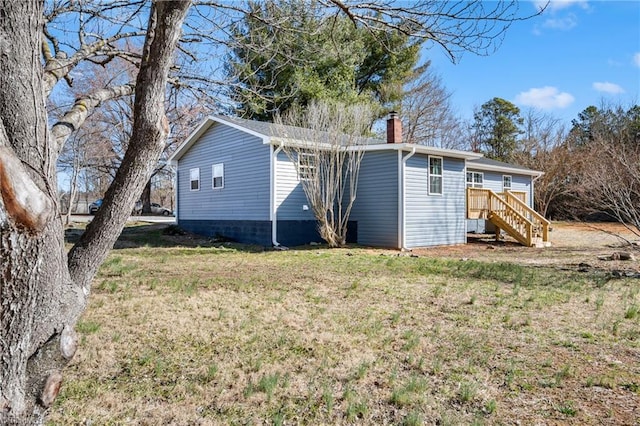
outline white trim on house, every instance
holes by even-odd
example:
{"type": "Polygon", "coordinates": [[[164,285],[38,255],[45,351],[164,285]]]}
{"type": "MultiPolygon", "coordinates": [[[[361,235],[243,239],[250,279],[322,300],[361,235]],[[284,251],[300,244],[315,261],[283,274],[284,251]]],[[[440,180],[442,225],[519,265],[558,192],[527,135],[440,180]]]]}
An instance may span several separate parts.
{"type": "Polygon", "coordinates": [[[316,158],[316,152],[312,152],[305,150],[301,150],[297,152],[297,169],[296,169],[298,181],[307,180],[312,179],[316,163],[312,160],[316,158]]]}
{"type": "Polygon", "coordinates": [[[473,170],[492,171],[501,173],[505,173],[518,175],[535,176],[533,177],[542,176],[544,172],[527,169],[523,169],[519,168],[503,166],[491,165],[483,164],[475,162],[467,163],[467,168],[473,170]]]}
{"type": "Polygon", "coordinates": [[[403,152],[399,149],[397,152],[397,208],[397,216],[398,220],[397,227],[397,247],[402,249],[404,243],[402,239],[403,226],[403,222],[402,220],[404,216],[403,209],[404,202],[401,196],[403,189],[403,179],[404,171],[402,165],[403,152]]]}
{"type": "Polygon", "coordinates": [[[411,152],[404,156],[402,156],[402,151],[399,151],[399,154],[402,159],[401,164],[401,182],[402,190],[400,194],[401,200],[401,207],[399,217],[399,226],[401,230],[400,237],[400,242],[399,246],[402,250],[406,249],[406,227],[405,223],[406,201],[406,166],[408,159],[412,157],[416,152],[415,146],[411,152]]]}
{"type": "Polygon", "coordinates": [[[225,125],[257,137],[261,139],[265,145],[272,142],[269,136],[259,133],[218,117],[212,116],[208,116],[184,141],[169,158],[169,162],[174,165],[177,165],[177,162],[191,147],[213,124],[217,123],[225,125]]]}
{"type": "MultiPolygon", "coordinates": [[[[179,224],[179,202],[178,204],[179,196],[179,182],[178,169],[177,164],[174,169],[173,178],[172,176],[173,181],[174,189],[173,187],[174,197],[174,208],[175,218],[176,224],[179,224]]],[[[170,165],[170,167],[175,167],[171,165],[170,165]]]]}
{"type": "Polygon", "coordinates": [[[200,180],[200,168],[193,168],[189,169],[189,185],[190,191],[199,191],[201,187],[200,180]],[[193,185],[194,182],[197,182],[197,188],[194,188],[193,185]]]}
{"type": "Polygon", "coordinates": [[[224,163],[218,163],[212,165],[212,189],[217,190],[223,189],[224,187],[224,163]],[[217,186],[216,185],[216,178],[220,178],[221,180],[221,185],[217,186]]]}
{"type": "Polygon", "coordinates": [[[512,175],[508,175],[504,174],[502,176],[502,188],[503,192],[507,190],[511,190],[513,185],[513,180],[512,175]],[[509,182],[509,184],[508,189],[505,185],[505,178],[508,178],[509,182]]]}
{"type": "Polygon", "coordinates": [[[422,145],[405,143],[397,144],[381,143],[379,144],[374,144],[362,146],[362,147],[366,152],[370,151],[389,150],[398,150],[410,152],[415,149],[415,152],[419,154],[432,155],[441,157],[445,157],[469,160],[481,158],[484,156],[478,153],[449,149],[433,147],[422,145]]]}
{"type": "Polygon", "coordinates": [[[277,156],[284,146],[280,145],[276,149],[275,145],[271,145],[270,148],[270,198],[270,215],[272,238],[272,245],[279,248],[280,244],[277,240],[277,186],[276,188],[277,180],[277,156]]]}
{"type": "Polygon", "coordinates": [[[444,158],[440,156],[430,155],[428,157],[427,166],[428,186],[427,184],[428,192],[427,190],[428,195],[436,195],[440,196],[444,195],[444,158]],[[432,174],[431,167],[431,159],[436,159],[440,160],[440,174],[432,174]],[[440,192],[432,192],[431,183],[431,177],[436,177],[440,178],[440,192]]]}
{"type": "MultiPolygon", "coordinates": [[[[484,156],[478,153],[433,147],[422,145],[405,143],[395,144],[391,144],[380,141],[380,143],[372,144],[355,144],[348,147],[347,150],[364,150],[365,152],[376,151],[388,151],[392,150],[410,152],[415,149],[415,153],[468,160],[478,159],[484,156]]],[[[274,137],[263,143],[279,144],[283,144],[287,146],[299,148],[311,147],[315,149],[323,147],[323,145],[327,147],[327,149],[332,148],[330,144],[318,144],[313,141],[295,139],[289,138],[274,137]]]]}
{"type": "Polygon", "coordinates": [[[466,183],[466,177],[468,172],[467,167],[467,162],[466,160],[463,168],[463,172],[465,177],[465,198],[464,196],[465,201],[464,208],[464,219],[466,220],[463,220],[464,224],[464,244],[468,244],[468,222],[467,218],[468,204],[467,188],[466,183]]]}
{"type": "Polygon", "coordinates": [[[465,171],[465,184],[466,188],[483,188],[484,186],[484,173],[482,172],[472,171],[468,171],[465,166],[466,173],[465,171]],[[480,176],[480,182],[476,182],[476,175],[480,176]],[[470,174],[471,176],[471,181],[470,183],[467,179],[470,174]]]}

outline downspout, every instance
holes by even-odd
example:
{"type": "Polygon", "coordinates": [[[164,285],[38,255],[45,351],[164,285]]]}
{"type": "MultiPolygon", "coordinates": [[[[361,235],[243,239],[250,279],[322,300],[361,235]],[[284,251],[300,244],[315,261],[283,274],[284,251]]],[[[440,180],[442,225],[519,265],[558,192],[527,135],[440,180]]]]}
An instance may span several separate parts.
{"type": "Polygon", "coordinates": [[[414,146],[409,154],[403,157],[402,156],[401,171],[401,184],[402,188],[401,197],[401,210],[399,216],[399,222],[401,225],[401,233],[400,250],[406,250],[405,244],[406,242],[406,229],[405,222],[406,200],[406,166],[407,160],[413,156],[416,151],[416,147],[414,146]]]}
{"type": "Polygon", "coordinates": [[[403,225],[402,220],[403,216],[403,207],[404,203],[402,195],[403,187],[402,181],[403,177],[402,157],[402,150],[398,150],[397,153],[398,153],[397,172],[398,173],[397,180],[397,195],[398,199],[397,214],[397,247],[402,250],[403,243],[402,239],[403,231],[403,225]]]}
{"type": "Polygon", "coordinates": [[[179,198],[178,185],[179,181],[178,176],[178,161],[172,161],[170,165],[175,172],[173,177],[174,193],[174,205],[173,203],[175,218],[175,224],[179,226],[179,221],[178,219],[179,215],[178,196],[179,198]]]}
{"type": "Polygon", "coordinates": [[[282,141],[275,151],[272,144],[271,147],[272,152],[271,159],[271,210],[272,236],[272,245],[279,248],[280,244],[277,240],[277,171],[277,157],[279,153],[283,148],[282,141]]]}
{"type": "Polygon", "coordinates": [[[464,217],[464,244],[468,244],[468,191],[466,182],[467,170],[467,163],[468,159],[465,157],[464,164],[464,169],[463,173],[464,179],[464,196],[465,200],[464,217]]]}
{"type": "Polygon", "coordinates": [[[534,189],[534,185],[537,180],[542,177],[543,174],[540,174],[532,179],[531,182],[531,187],[530,192],[531,190],[530,197],[530,207],[535,210],[534,197],[534,193],[535,193],[534,189]]]}

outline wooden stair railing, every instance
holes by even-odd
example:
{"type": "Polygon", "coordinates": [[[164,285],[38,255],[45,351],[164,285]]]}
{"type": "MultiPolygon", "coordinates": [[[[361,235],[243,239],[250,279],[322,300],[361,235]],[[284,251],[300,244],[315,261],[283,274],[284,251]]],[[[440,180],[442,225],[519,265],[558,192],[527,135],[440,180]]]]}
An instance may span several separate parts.
{"type": "Polygon", "coordinates": [[[489,189],[473,188],[467,188],[467,218],[483,218],[489,220],[497,227],[496,233],[499,237],[500,229],[504,230],[523,245],[530,246],[535,245],[537,238],[544,242],[548,241],[549,222],[516,196],[507,192],[503,197],[489,189]]]}
{"type": "Polygon", "coordinates": [[[524,245],[531,246],[533,241],[533,223],[523,216],[515,209],[503,198],[493,191],[489,190],[489,208],[488,219],[497,227],[495,236],[499,237],[500,229],[503,229],[519,242],[524,245]]]}
{"type": "Polygon", "coordinates": [[[505,198],[508,204],[512,206],[521,214],[533,223],[534,227],[534,237],[542,238],[543,242],[549,242],[549,231],[550,221],[549,221],[521,200],[520,198],[509,191],[505,191],[505,198]]]}

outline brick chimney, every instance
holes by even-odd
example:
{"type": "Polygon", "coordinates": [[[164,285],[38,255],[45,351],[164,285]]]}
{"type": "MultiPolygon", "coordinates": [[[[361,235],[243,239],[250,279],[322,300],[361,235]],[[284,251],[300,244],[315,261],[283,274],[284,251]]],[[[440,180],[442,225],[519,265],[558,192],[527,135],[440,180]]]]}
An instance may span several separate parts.
{"type": "Polygon", "coordinates": [[[396,143],[402,143],[402,126],[400,118],[398,116],[397,112],[391,111],[387,123],[387,143],[393,144],[396,143]]]}

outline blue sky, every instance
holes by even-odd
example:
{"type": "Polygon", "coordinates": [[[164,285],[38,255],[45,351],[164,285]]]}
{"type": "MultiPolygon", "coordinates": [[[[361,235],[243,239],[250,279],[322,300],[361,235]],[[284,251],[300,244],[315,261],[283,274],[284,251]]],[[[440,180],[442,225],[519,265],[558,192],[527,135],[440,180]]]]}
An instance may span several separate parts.
{"type": "MultiPolygon", "coordinates": [[[[498,51],[488,56],[465,54],[457,64],[452,64],[440,49],[434,48],[423,51],[423,60],[430,59],[434,69],[452,95],[452,105],[464,119],[472,119],[474,108],[495,97],[507,99],[524,111],[531,107],[543,111],[563,120],[567,124],[589,105],[599,106],[604,101],[627,106],[640,103],[640,0],[618,1],[553,0],[543,14],[530,20],[514,23],[508,31],[498,51]]],[[[527,1],[520,4],[522,13],[534,12],[537,6],[547,2],[527,1]]]]}

